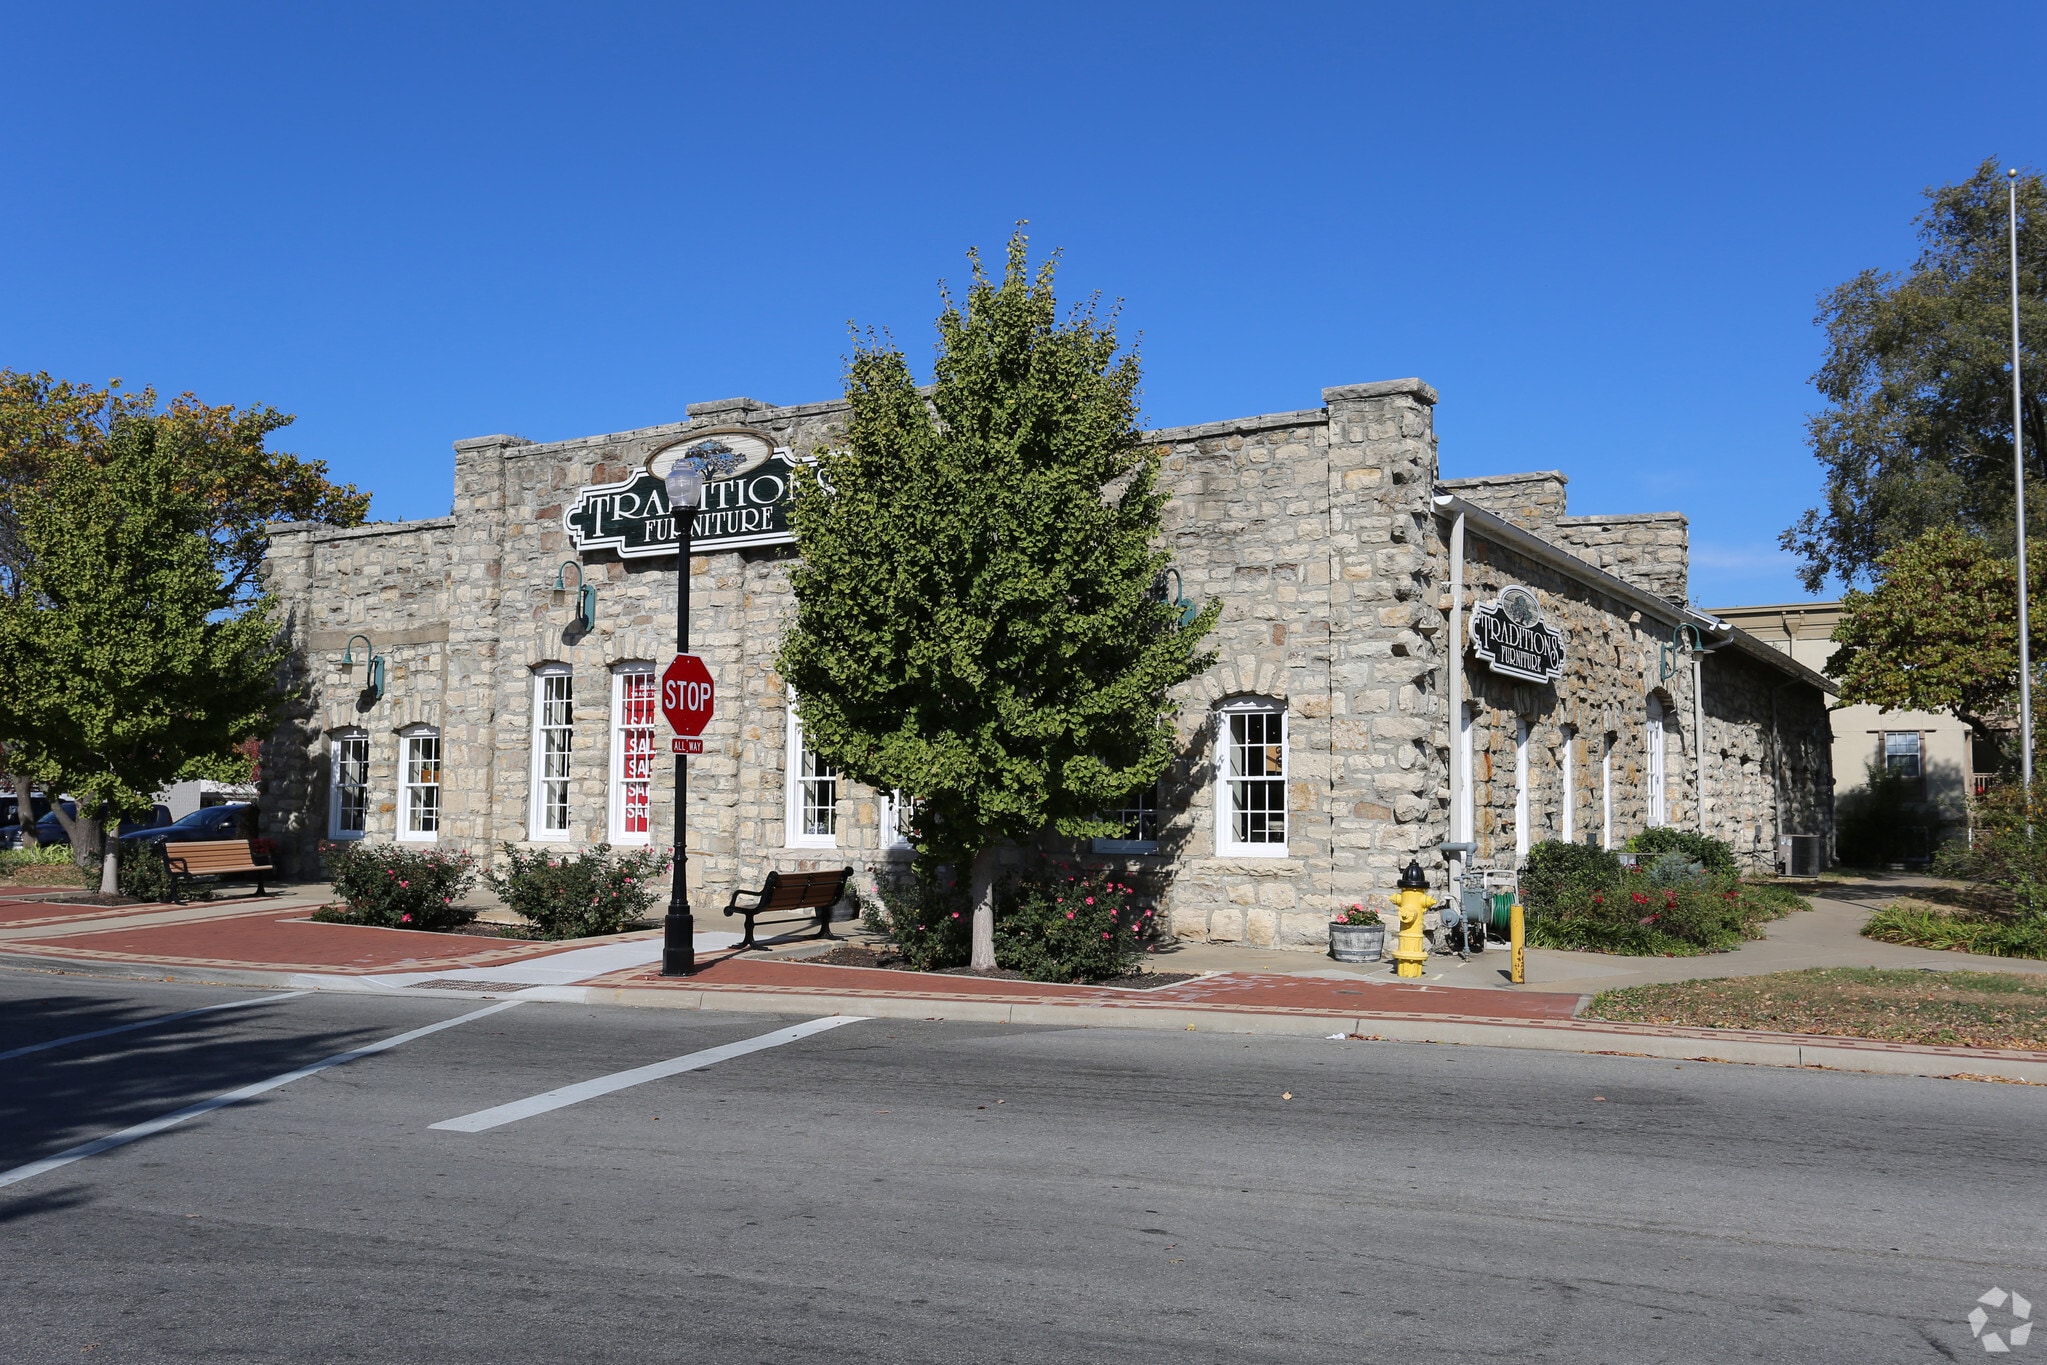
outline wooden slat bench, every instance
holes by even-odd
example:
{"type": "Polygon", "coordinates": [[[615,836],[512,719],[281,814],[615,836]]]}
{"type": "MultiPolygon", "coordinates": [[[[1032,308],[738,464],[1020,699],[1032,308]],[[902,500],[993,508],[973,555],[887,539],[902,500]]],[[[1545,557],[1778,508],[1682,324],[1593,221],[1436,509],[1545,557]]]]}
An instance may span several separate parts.
{"type": "Polygon", "coordinates": [[[745,916],[745,935],[734,951],[760,947],[755,938],[755,921],[758,916],[799,911],[815,912],[818,924],[817,938],[835,939],[830,927],[831,909],[844,895],[854,869],[847,867],[839,870],[789,873],[770,871],[759,890],[738,889],[734,891],[723,913],[728,917],[737,914],[745,916]],[[740,906],[740,897],[751,897],[756,901],[752,907],[740,906]]]}
{"type": "Polygon", "coordinates": [[[253,876],[256,882],[255,895],[264,895],[264,880],[275,872],[271,864],[257,862],[251,840],[225,840],[190,842],[173,842],[166,840],[157,844],[168,867],[174,900],[183,904],[184,888],[200,877],[253,876]]]}

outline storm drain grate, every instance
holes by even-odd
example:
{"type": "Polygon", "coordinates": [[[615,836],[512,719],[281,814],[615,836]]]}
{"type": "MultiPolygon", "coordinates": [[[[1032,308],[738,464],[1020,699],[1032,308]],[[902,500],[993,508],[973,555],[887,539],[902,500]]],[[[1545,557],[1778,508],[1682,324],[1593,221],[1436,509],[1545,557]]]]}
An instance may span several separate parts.
{"type": "Polygon", "coordinates": [[[427,981],[411,983],[407,988],[412,989],[433,988],[437,989],[492,993],[515,992],[529,988],[530,983],[449,979],[436,979],[427,981]]]}

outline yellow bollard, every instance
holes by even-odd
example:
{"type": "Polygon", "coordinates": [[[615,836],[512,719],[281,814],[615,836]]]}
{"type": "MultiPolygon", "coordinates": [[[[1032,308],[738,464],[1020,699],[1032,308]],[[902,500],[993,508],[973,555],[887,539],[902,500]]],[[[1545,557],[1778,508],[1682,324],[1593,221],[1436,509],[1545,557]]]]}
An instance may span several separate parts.
{"type": "Polygon", "coordinates": [[[1523,907],[1516,902],[1510,909],[1510,983],[1523,985],[1525,978],[1524,974],[1525,924],[1523,907]]]}

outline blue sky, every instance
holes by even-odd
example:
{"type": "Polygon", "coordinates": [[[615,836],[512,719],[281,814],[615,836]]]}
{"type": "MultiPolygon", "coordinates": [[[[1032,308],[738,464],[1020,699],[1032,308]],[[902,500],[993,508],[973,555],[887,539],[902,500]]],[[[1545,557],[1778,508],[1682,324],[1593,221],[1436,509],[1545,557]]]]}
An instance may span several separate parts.
{"type": "Polygon", "coordinates": [[[686,402],[741,394],[791,404],[837,393],[849,320],[885,327],[927,366],[938,279],[962,280],[969,244],[997,254],[1012,221],[1027,217],[1035,247],[1064,249],[1062,293],[1120,296],[1127,331],[1143,333],[1146,419],[1160,426],[1317,405],[1322,385],[1419,374],[1436,386],[1445,475],[1563,468],[1576,512],[1682,510],[1692,518],[1694,597],[1707,606],[1803,597],[1775,538],[1819,488],[1802,432],[1819,352],[1815,296],[1863,267],[1908,265],[1922,188],[1965,177],[1984,156],[2043,164],[2040,83],[2013,64],[2047,39],[2047,8],[2017,4],[1620,6],[838,5],[9,6],[0,207],[0,365],[277,406],[299,417],[279,442],[373,491],[380,519],[445,514],[456,438],[506,430],[544,441],[678,419],[686,402]]]}

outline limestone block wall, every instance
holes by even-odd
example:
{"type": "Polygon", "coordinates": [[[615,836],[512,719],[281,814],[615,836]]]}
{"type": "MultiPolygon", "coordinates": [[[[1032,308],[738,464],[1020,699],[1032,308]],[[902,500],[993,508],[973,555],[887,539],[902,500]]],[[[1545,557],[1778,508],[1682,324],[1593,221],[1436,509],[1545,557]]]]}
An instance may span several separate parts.
{"type": "Polygon", "coordinates": [[[1544,532],[1545,538],[1595,566],[1680,605],[1688,600],[1688,521],[1681,513],[1670,512],[1630,515],[1562,517],[1544,532]]]}

